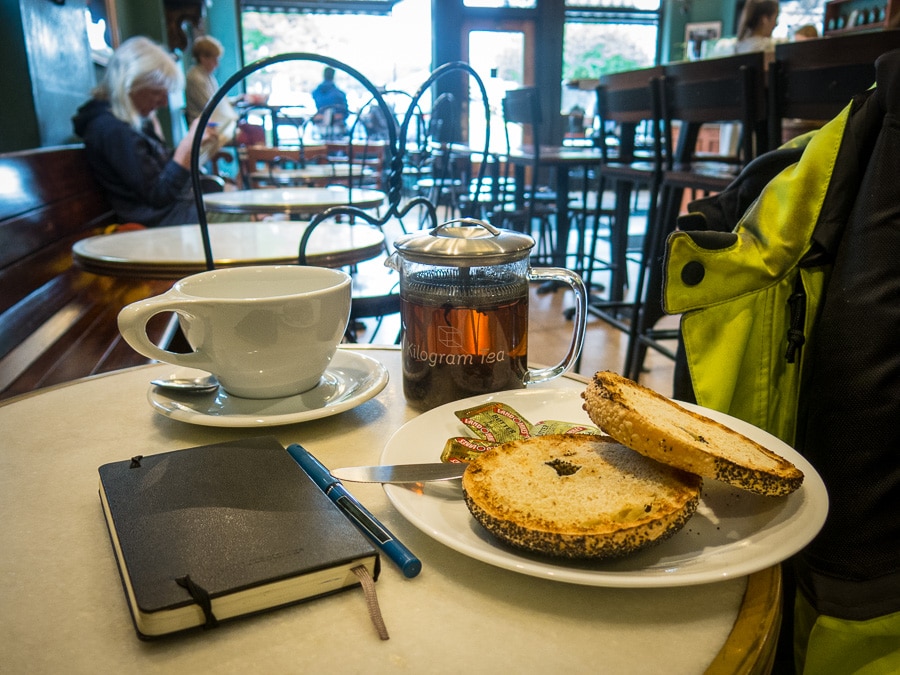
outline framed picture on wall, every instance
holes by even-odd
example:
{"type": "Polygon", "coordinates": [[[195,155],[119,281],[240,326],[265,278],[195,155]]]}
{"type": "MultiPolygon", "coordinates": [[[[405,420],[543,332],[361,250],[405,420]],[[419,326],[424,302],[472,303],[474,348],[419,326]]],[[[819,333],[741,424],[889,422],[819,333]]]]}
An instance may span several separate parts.
{"type": "Polygon", "coordinates": [[[705,22],[687,23],[685,27],[685,58],[688,60],[697,60],[704,57],[704,43],[711,43],[719,39],[722,34],[722,21],[713,21],[711,22],[705,22]]]}

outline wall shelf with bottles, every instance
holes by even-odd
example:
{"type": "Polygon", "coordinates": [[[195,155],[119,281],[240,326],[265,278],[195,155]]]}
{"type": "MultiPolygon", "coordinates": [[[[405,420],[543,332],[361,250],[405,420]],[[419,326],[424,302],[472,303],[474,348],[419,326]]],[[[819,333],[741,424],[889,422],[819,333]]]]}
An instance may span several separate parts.
{"type": "Polygon", "coordinates": [[[889,25],[896,14],[900,12],[900,0],[830,0],[825,4],[824,35],[841,34],[852,32],[870,31],[883,29],[889,25]]]}

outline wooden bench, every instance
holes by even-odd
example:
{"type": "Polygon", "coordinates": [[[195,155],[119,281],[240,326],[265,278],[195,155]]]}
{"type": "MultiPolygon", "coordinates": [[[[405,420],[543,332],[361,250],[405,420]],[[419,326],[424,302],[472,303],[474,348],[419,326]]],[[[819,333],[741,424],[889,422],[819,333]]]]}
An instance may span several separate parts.
{"type": "MultiPolygon", "coordinates": [[[[81,145],[71,145],[0,154],[0,399],[73,379],[149,362],[120,338],[116,322],[119,309],[132,302],[163,292],[173,285],[171,281],[136,280],[100,276],[80,270],[73,262],[71,248],[76,240],[100,234],[115,222],[114,213],[92,177],[81,145]]],[[[171,337],[171,320],[162,315],[150,325],[149,336],[162,345],[171,337]]]]}

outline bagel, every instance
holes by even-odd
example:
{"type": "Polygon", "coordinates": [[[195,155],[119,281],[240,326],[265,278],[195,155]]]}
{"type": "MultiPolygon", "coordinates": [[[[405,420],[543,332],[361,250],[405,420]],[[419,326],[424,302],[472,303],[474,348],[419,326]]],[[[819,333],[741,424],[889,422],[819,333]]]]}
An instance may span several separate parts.
{"type": "Polygon", "coordinates": [[[791,462],[743,435],[707,417],[688,410],[675,402],[631,380],[609,371],[597,372],[582,395],[585,410],[593,422],[617,441],[641,454],[668,465],[756,493],[769,496],[787,495],[799,488],[805,476],[791,462]]]}
{"type": "Polygon", "coordinates": [[[606,436],[588,435],[547,435],[509,442],[489,449],[469,464],[463,476],[462,485],[465,503],[476,521],[497,538],[516,548],[557,557],[599,559],[619,557],[658,543],[681,529],[697,508],[702,481],[700,477],[659,463],[632,451],[606,436]]]}

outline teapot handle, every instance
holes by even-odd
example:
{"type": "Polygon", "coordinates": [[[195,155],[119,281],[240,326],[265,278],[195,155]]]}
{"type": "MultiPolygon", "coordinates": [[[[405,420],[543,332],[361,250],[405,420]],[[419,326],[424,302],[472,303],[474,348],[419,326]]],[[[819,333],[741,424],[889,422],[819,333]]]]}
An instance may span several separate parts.
{"type": "Polygon", "coordinates": [[[565,283],[573,289],[575,301],[575,311],[573,319],[574,328],[571,342],[567,353],[561,362],[555,366],[541,369],[529,369],[524,376],[524,384],[528,385],[548,381],[561,375],[573,367],[582,350],[585,336],[587,315],[586,310],[588,296],[585,285],[579,275],[567,269],[559,268],[534,268],[528,270],[527,276],[530,281],[553,281],[565,283]]]}

